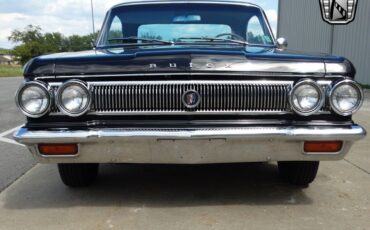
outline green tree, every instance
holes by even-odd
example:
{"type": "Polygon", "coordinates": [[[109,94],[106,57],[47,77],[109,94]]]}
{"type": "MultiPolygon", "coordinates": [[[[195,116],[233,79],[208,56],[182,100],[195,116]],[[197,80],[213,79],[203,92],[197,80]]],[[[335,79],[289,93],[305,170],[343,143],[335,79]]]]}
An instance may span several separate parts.
{"type": "Polygon", "coordinates": [[[34,57],[49,53],[64,52],[87,50],[91,49],[91,41],[97,37],[97,34],[91,34],[83,36],[74,35],[67,37],[58,32],[44,33],[41,28],[42,27],[30,25],[23,30],[14,30],[11,34],[8,39],[12,42],[18,44],[13,50],[12,53],[21,64],[25,64],[28,60],[34,57]]]}
{"type": "Polygon", "coordinates": [[[63,48],[67,46],[68,39],[58,32],[53,32],[55,33],[45,33],[43,37],[44,47],[45,45],[45,51],[48,53],[62,52],[66,51],[66,48],[63,48]]]}
{"type": "Polygon", "coordinates": [[[254,35],[254,33],[252,32],[248,32],[247,35],[247,41],[252,44],[264,44],[263,37],[260,35],[254,35]]]}
{"type": "Polygon", "coordinates": [[[95,41],[97,37],[98,33],[99,32],[95,33],[93,33],[86,35],[82,36],[78,35],[73,35],[68,37],[66,46],[67,51],[77,51],[88,50],[92,48],[92,41],[95,41]]]}
{"type": "Polygon", "coordinates": [[[162,40],[162,37],[158,35],[151,34],[148,32],[146,33],[142,33],[140,36],[140,38],[147,39],[153,39],[162,40]]]}
{"type": "Polygon", "coordinates": [[[12,53],[15,55],[17,60],[22,64],[26,63],[28,60],[35,56],[42,55],[45,51],[45,50],[43,42],[43,35],[40,27],[30,25],[26,27],[24,31],[16,30],[13,31],[11,35],[8,39],[14,43],[20,43],[20,45],[18,45],[14,48],[12,53]]]}

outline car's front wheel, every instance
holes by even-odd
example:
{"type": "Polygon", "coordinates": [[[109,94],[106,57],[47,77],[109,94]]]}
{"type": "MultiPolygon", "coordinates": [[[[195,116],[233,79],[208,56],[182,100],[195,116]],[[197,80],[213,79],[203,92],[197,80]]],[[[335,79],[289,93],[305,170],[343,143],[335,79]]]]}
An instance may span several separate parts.
{"type": "Polygon", "coordinates": [[[317,161],[303,161],[301,162],[278,162],[278,164],[279,172],[283,179],[287,180],[289,182],[294,185],[303,186],[307,186],[311,183],[313,182],[316,177],[318,170],[319,166],[319,162],[317,161]]]}
{"type": "Polygon", "coordinates": [[[70,187],[86,187],[92,184],[93,184],[97,177],[98,173],[99,164],[58,164],[59,173],[62,181],[66,185],[70,187]]]}

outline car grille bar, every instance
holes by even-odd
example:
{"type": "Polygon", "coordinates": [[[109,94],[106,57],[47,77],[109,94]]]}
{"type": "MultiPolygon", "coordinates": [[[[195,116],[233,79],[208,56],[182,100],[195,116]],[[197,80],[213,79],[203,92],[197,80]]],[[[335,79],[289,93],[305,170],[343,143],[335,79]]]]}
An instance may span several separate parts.
{"type": "Polygon", "coordinates": [[[288,95],[294,81],[268,81],[260,80],[258,81],[165,81],[105,82],[89,82],[89,87],[92,93],[93,101],[90,114],[172,114],[238,114],[289,113],[291,112],[288,100],[288,95]],[[200,96],[200,103],[195,109],[188,109],[184,104],[182,98],[185,93],[191,90],[198,92],[200,96]]]}

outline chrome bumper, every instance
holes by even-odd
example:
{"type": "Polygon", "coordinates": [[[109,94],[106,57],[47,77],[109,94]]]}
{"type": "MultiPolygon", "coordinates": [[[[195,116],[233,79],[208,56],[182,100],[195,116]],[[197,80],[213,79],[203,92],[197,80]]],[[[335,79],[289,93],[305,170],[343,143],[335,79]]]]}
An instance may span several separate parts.
{"type": "Polygon", "coordinates": [[[366,136],[366,132],[359,124],[345,127],[321,126],[297,126],[226,128],[205,128],[171,129],[95,129],[80,131],[63,130],[37,131],[31,131],[25,128],[19,129],[14,136],[15,140],[27,146],[39,162],[48,163],[146,163],[193,164],[277,161],[341,160],[347,154],[353,142],[361,139],[366,136]],[[40,155],[36,146],[41,143],[79,143],[79,155],[72,157],[48,157],[40,155]],[[303,151],[303,141],[338,140],[345,142],[340,152],[331,154],[310,154],[303,151]]]}

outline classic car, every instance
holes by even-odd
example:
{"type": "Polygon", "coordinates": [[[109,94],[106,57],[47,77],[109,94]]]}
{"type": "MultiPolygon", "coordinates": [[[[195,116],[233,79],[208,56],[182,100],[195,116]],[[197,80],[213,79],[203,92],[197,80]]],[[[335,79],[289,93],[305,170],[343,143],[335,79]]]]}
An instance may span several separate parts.
{"type": "Polygon", "coordinates": [[[27,123],[14,134],[15,140],[27,146],[39,163],[57,163],[61,178],[67,186],[76,187],[91,185],[97,179],[99,163],[151,164],[208,164],[254,162],[276,162],[282,178],[295,185],[306,186],[315,179],[320,161],[342,160],[349,151],[353,143],[366,135],[366,131],[352,120],[352,115],[362,106],[364,92],[355,80],[355,69],[352,63],[343,57],[320,54],[306,54],[288,50],[286,39],[275,39],[265,13],[258,5],[227,1],[152,1],[148,2],[133,2],[116,5],[108,11],[99,36],[91,51],[51,54],[33,58],[24,66],[24,81],[16,95],[16,103],[27,118],[27,123]]]}

